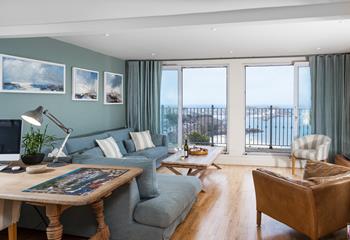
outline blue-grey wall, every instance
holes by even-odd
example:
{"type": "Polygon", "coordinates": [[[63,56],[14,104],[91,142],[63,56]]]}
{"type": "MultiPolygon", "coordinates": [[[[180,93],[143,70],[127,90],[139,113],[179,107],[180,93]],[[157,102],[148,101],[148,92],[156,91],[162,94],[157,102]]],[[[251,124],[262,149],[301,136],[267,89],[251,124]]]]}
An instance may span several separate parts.
{"type": "MultiPolygon", "coordinates": [[[[21,39],[0,39],[0,54],[5,54],[34,59],[64,64],[66,65],[66,94],[62,95],[56,94],[35,94],[13,93],[0,93],[0,119],[15,118],[19,118],[22,113],[41,105],[45,107],[67,126],[74,129],[74,135],[88,134],[88,133],[110,129],[124,127],[125,125],[125,103],[122,105],[103,105],[103,72],[106,71],[124,74],[125,70],[125,62],[119,59],[101,54],[93,51],[50,38],[23,38],[21,39]],[[99,71],[99,89],[98,102],[72,101],[72,67],[79,67],[99,71]]],[[[45,118],[44,123],[49,125],[48,129],[49,133],[59,137],[63,136],[63,132],[45,118]]],[[[24,131],[28,130],[28,124],[24,122],[24,131]]]]}

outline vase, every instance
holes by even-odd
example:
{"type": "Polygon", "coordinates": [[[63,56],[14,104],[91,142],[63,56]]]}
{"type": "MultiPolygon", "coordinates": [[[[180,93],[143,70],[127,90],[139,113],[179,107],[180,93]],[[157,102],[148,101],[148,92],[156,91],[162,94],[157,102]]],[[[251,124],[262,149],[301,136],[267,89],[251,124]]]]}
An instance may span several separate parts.
{"type": "Polygon", "coordinates": [[[38,164],[42,162],[45,156],[45,154],[41,153],[37,153],[39,154],[29,155],[22,155],[21,158],[22,162],[26,164],[27,165],[33,165],[38,164]]]}

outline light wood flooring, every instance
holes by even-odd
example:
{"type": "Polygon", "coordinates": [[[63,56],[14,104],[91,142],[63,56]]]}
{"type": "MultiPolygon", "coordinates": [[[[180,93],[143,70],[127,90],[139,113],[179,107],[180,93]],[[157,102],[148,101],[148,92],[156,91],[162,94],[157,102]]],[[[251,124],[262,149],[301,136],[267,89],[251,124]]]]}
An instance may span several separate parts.
{"type": "MultiPolygon", "coordinates": [[[[294,240],[298,239],[303,240],[308,238],[285,225],[263,214],[262,221],[262,225],[260,229],[256,228],[255,194],[251,172],[255,167],[221,165],[223,170],[211,169],[204,172],[201,177],[206,192],[201,192],[196,203],[186,219],[177,229],[171,240],[253,240],[257,239],[276,240],[294,240]]],[[[44,233],[19,229],[19,240],[38,240],[45,239],[44,233]]],[[[322,240],[335,239],[346,239],[346,234],[345,230],[341,230],[328,237],[323,238],[322,240]]],[[[268,168],[274,171],[279,172],[289,176],[292,170],[283,168],[268,168]]],[[[83,238],[64,236],[64,240],[79,240],[83,238]]],[[[7,239],[5,230],[0,235],[0,239],[7,239]]],[[[158,172],[171,174],[168,170],[163,168],[158,172]]],[[[298,168],[297,173],[299,177],[303,174],[298,168]]]]}

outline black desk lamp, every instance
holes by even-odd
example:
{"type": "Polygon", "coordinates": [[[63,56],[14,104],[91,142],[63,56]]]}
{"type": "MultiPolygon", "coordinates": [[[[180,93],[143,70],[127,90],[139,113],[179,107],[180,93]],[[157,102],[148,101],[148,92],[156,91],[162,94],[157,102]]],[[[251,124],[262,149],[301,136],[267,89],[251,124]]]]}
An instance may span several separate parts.
{"type": "Polygon", "coordinates": [[[27,122],[33,125],[37,126],[41,126],[43,121],[43,115],[44,115],[48,118],[67,134],[57,154],[54,158],[52,162],[47,165],[50,167],[57,167],[66,165],[66,163],[64,162],[60,162],[58,158],[62,152],[65,145],[73,130],[70,128],[68,128],[46,109],[45,111],[41,105],[34,110],[28,111],[21,115],[21,118],[27,122]]]}

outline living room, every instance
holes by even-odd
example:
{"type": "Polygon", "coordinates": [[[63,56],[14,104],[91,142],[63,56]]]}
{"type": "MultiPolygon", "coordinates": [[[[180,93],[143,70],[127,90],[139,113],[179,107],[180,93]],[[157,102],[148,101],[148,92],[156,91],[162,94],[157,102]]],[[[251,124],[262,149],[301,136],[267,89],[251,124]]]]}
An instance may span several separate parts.
{"type": "Polygon", "coordinates": [[[68,239],[128,239],[132,240],[155,239],[349,239],[350,195],[347,189],[350,185],[350,113],[350,1],[341,0],[235,1],[109,1],[65,1],[48,2],[41,0],[26,2],[13,0],[0,2],[0,213],[0,239],[68,239]]]}

